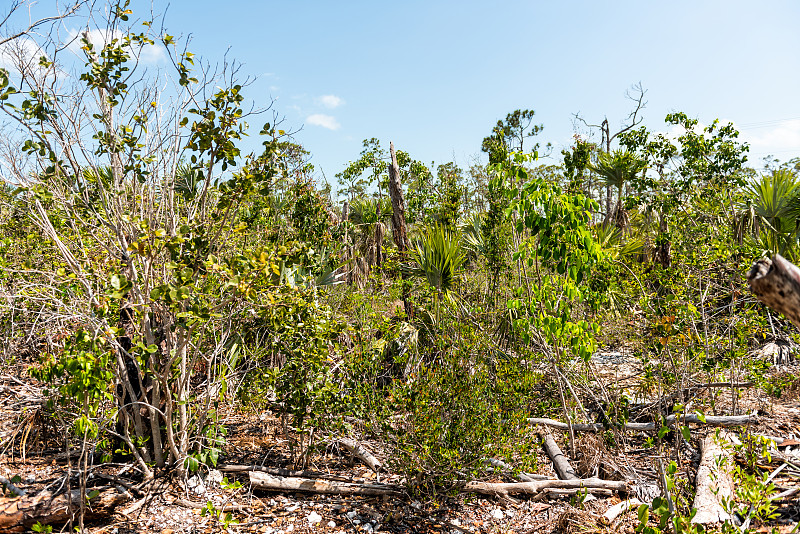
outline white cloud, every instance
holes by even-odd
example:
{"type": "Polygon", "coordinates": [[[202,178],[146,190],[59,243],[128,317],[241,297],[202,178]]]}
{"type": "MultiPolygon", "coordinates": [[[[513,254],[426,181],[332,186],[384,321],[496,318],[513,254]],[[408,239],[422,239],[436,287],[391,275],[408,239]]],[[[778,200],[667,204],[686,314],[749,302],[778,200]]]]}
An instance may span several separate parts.
{"type": "Polygon", "coordinates": [[[322,114],[313,114],[307,117],[306,122],[309,124],[322,127],[331,130],[336,130],[340,128],[340,125],[337,120],[333,116],[322,114]]]}
{"type": "Polygon", "coordinates": [[[23,65],[26,71],[31,67],[38,66],[39,57],[48,55],[39,46],[36,42],[29,38],[23,37],[5,43],[0,46],[0,67],[12,72],[18,73],[23,65]]]}
{"type": "Polygon", "coordinates": [[[740,138],[751,146],[751,154],[759,156],[771,154],[783,161],[800,155],[800,119],[790,119],[763,126],[743,126],[740,138]]]}
{"type": "MultiPolygon", "coordinates": [[[[136,47],[131,49],[131,54],[143,64],[154,64],[164,61],[167,57],[165,49],[160,44],[148,45],[141,47],[136,47]]],[[[120,39],[123,35],[120,30],[107,30],[95,29],[88,31],[88,40],[94,46],[96,53],[110,41],[114,39],[120,39]]],[[[83,45],[81,38],[85,31],[70,30],[70,35],[74,38],[70,44],[69,49],[79,56],[84,58],[84,52],[81,50],[83,45]]]]}
{"type": "Polygon", "coordinates": [[[343,99],[337,96],[333,95],[324,95],[316,99],[317,103],[329,109],[334,109],[342,105],[345,103],[343,99]]]}

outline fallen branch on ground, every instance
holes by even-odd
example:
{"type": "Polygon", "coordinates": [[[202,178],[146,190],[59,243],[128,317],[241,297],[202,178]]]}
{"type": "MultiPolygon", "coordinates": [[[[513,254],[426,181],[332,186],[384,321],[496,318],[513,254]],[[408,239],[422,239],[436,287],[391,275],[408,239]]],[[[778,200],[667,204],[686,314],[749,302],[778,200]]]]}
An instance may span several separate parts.
{"type": "Polygon", "coordinates": [[[381,470],[382,466],[379,460],[373,455],[362,445],[354,440],[346,438],[339,438],[337,441],[343,446],[352,454],[361,460],[366,465],[375,472],[377,473],[381,470]]]}
{"type": "Polygon", "coordinates": [[[288,477],[274,476],[260,471],[249,471],[250,484],[256,489],[276,491],[284,491],[347,495],[399,495],[403,493],[400,487],[382,484],[358,484],[346,482],[338,482],[296,477],[288,477]]]}
{"type": "Polygon", "coordinates": [[[621,515],[644,504],[640,500],[633,498],[621,502],[608,508],[601,518],[601,524],[610,525],[621,515]]]}
{"type": "MultiPolygon", "coordinates": [[[[713,434],[708,436],[701,441],[702,456],[696,479],[696,493],[693,506],[697,511],[696,515],[692,518],[691,523],[710,524],[721,523],[732,518],[725,510],[722,504],[722,499],[729,499],[733,493],[733,482],[730,470],[732,458],[730,448],[725,447],[719,443],[717,437],[713,434]]],[[[725,433],[721,433],[719,440],[725,442],[730,440],[725,433]]]]}
{"type": "MultiPolygon", "coordinates": [[[[695,424],[724,427],[743,426],[757,421],[757,415],[717,416],[706,416],[702,419],[695,413],[684,416],[669,415],[665,420],[666,426],[673,426],[679,419],[682,424],[695,424]]],[[[562,430],[568,430],[569,426],[565,423],[556,420],[544,418],[528,418],[528,424],[539,424],[562,430]]],[[[661,429],[661,423],[649,422],[651,423],[626,423],[623,428],[632,431],[655,431],[661,429]]],[[[599,423],[573,423],[572,427],[574,431],[589,432],[600,432],[606,430],[605,426],[599,423]]]]}
{"type": "Polygon", "coordinates": [[[473,481],[465,484],[463,490],[467,492],[491,495],[507,498],[511,494],[526,494],[537,495],[548,489],[581,489],[589,491],[598,488],[627,493],[629,488],[628,481],[611,481],[594,478],[586,479],[560,480],[551,480],[515,483],[494,483],[473,481]]]}
{"type": "Polygon", "coordinates": [[[255,465],[224,464],[218,465],[216,469],[222,472],[235,473],[254,472],[252,471],[263,472],[274,476],[285,477],[316,478],[344,482],[351,482],[355,481],[351,478],[314,471],[304,470],[291,470],[279,468],[272,468],[255,465]]]}

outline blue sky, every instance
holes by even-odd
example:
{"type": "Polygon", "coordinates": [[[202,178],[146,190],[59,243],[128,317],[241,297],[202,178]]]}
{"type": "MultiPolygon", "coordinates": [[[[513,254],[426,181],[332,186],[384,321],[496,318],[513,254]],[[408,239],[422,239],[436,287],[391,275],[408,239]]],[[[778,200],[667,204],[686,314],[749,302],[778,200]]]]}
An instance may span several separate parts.
{"type": "MultiPolygon", "coordinates": [[[[652,1],[515,1],[495,2],[414,0],[402,2],[197,0],[154,2],[155,12],[166,12],[165,27],[173,35],[192,38],[190,49],[212,63],[221,61],[225,55],[242,63],[241,75],[256,77],[245,93],[261,106],[273,101],[287,129],[300,129],[295,139],[313,153],[313,163],[335,187],[335,175],[359,155],[362,139],[376,137],[387,147],[390,140],[417,159],[438,164],[453,160],[464,168],[480,154],[480,144],[496,121],[515,109],[533,109],[544,128],[540,140],[554,144],[552,163],[560,159],[560,149],[569,144],[574,132],[573,116],[576,112],[595,124],[607,117],[613,127],[625,119],[633,104],[625,98],[626,89],[640,81],[646,92],[645,124],[652,129],[664,131],[663,118],[670,111],[683,111],[705,123],[717,118],[734,121],[751,145],[751,165],[760,166],[760,158],[771,153],[783,161],[800,155],[800,6],[800,1],[652,1]]],[[[134,15],[148,16],[150,2],[134,2],[134,15]]],[[[246,148],[257,150],[260,141],[251,138],[246,148]]]]}

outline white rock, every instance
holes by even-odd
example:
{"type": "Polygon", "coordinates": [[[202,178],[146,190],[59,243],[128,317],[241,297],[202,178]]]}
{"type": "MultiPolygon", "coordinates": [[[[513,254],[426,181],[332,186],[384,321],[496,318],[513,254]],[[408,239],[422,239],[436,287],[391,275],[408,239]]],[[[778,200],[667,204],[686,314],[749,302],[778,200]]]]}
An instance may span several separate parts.
{"type": "Polygon", "coordinates": [[[499,520],[504,518],[504,514],[503,511],[498,508],[496,508],[491,512],[491,516],[495,519],[499,520]]]}
{"type": "Polygon", "coordinates": [[[285,510],[288,512],[292,512],[296,511],[299,507],[299,504],[294,504],[296,505],[288,506],[287,506],[285,510]]]}
{"type": "Polygon", "coordinates": [[[328,527],[330,528],[334,528],[336,527],[336,523],[333,521],[329,521],[327,524],[328,527]]]}
{"type": "Polygon", "coordinates": [[[197,485],[202,484],[202,480],[201,479],[198,475],[193,475],[195,476],[190,477],[187,482],[187,487],[192,488],[196,487],[197,485]]]}
{"type": "Polygon", "coordinates": [[[313,525],[321,522],[322,521],[322,517],[317,513],[313,511],[307,516],[307,518],[308,522],[313,525]]]}
{"type": "Polygon", "coordinates": [[[357,512],[353,511],[350,511],[346,513],[346,516],[351,520],[357,517],[357,512]]]}
{"type": "Polygon", "coordinates": [[[218,470],[211,469],[205,479],[206,484],[217,484],[217,485],[221,484],[223,480],[223,474],[218,470]]]}
{"type": "Polygon", "coordinates": [[[362,526],[362,530],[363,530],[366,532],[370,533],[374,531],[373,527],[370,523],[366,523],[362,526]]]}

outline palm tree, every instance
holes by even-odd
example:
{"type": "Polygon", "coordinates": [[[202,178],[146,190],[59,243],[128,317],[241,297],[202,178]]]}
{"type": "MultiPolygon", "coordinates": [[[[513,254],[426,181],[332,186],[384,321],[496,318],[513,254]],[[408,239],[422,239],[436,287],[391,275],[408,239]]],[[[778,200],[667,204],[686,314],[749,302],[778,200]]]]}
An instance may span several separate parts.
{"type": "Polygon", "coordinates": [[[450,232],[443,225],[438,225],[432,228],[428,228],[426,233],[422,239],[416,242],[411,252],[411,257],[415,265],[408,270],[413,274],[425,278],[430,286],[436,290],[437,296],[446,295],[453,289],[458,278],[458,270],[464,262],[465,257],[458,234],[450,232]]]}
{"type": "Polygon", "coordinates": [[[800,218],[800,182],[795,174],[788,170],[782,169],[761,176],[761,178],[747,185],[744,190],[745,200],[740,203],[740,209],[736,224],[737,238],[748,234],[760,241],[763,247],[772,253],[778,253],[793,259],[796,255],[796,247],[798,239],[798,222],[800,218]]]}
{"type": "MultiPolygon", "coordinates": [[[[627,214],[622,205],[623,186],[638,174],[646,169],[646,163],[629,150],[616,150],[612,152],[599,152],[596,164],[590,164],[589,168],[599,175],[604,185],[618,188],[618,200],[613,217],[618,228],[624,230],[628,224],[627,214]]],[[[612,218],[612,214],[607,212],[604,223],[608,223],[612,218]]]]}

